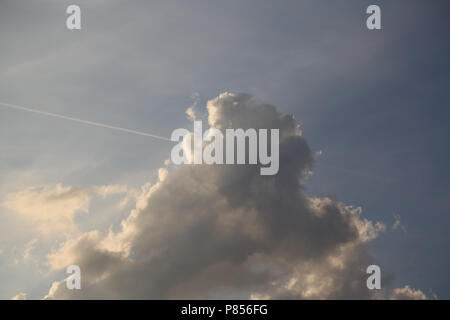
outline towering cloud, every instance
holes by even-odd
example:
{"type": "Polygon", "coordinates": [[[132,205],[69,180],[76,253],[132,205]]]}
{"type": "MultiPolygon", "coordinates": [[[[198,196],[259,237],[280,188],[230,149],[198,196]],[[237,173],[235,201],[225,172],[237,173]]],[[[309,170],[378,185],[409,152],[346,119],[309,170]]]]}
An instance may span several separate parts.
{"type": "Polygon", "coordinates": [[[361,209],[345,205],[328,198],[311,198],[304,193],[302,185],[313,168],[314,154],[303,137],[296,120],[291,116],[280,114],[274,106],[262,103],[245,94],[224,93],[207,103],[209,125],[220,130],[228,128],[276,128],[280,130],[280,169],[276,176],[260,176],[258,166],[244,165],[184,165],[162,169],[157,184],[143,186],[135,208],[122,223],[120,232],[103,234],[94,230],[64,244],[48,256],[49,267],[58,270],[72,264],[80,265],[82,272],[82,290],[68,291],[63,281],[53,283],[47,298],[160,298],[274,298],[370,298],[375,296],[366,287],[366,267],[374,262],[367,253],[367,244],[386,228],[383,224],[369,221],[361,217],[361,209]]]}

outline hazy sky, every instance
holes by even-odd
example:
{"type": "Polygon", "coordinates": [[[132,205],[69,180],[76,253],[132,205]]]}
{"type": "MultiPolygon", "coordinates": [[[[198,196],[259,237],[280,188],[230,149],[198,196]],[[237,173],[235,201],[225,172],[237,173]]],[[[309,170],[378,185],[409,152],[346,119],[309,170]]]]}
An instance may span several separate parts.
{"type": "MultiPolygon", "coordinates": [[[[361,220],[335,221],[339,235],[320,234],[325,240],[302,234],[295,241],[312,241],[311,248],[276,255],[283,228],[289,225],[266,220],[260,224],[272,231],[269,244],[243,242],[253,258],[263,247],[268,249],[263,265],[277,258],[307,261],[323,266],[322,255],[333,251],[338,243],[357,246],[365,240],[349,231],[356,221],[381,222],[386,228],[354,255],[357,263],[374,262],[381,267],[383,278],[392,289],[408,286],[421,290],[429,297],[450,298],[449,216],[450,158],[448,150],[450,81],[448,0],[363,1],[359,0],[228,1],[49,1],[0,0],[0,101],[169,137],[175,128],[192,128],[184,111],[191,105],[206,122],[208,112],[205,105],[224,92],[251,94],[258,102],[249,102],[246,95],[221,96],[212,104],[220,110],[230,101],[237,102],[243,112],[267,103],[275,106],[281,115],[293,115],[300,125],[301,137],[290,126],[281,128],[309,147],[292,154],[299,164],[291,169],[310,168],[310,157],[321,151],[312,168],[313,175],[306,180],[298,200],[292,204],[281,202],[279,192],[267,196],[290,212],[296,206],[306,214],[317,210],[308,202],[311,197],[329,197],[339,215],[348,213],[336,203],[361,207],[361,220]],[[82,31],[68,31],[65,25],[67,5],[76,3],[82,8],[82,31]],[[366,27],[366,7],[378,3],[382,10],[382,31],[369,31],[366,27]]],[[[122,220],[130,222],[130,213],[139,212],[144,226],[147,216],[170,209],[168,216],[190,212],[189,199],[212,210],[212,203],[220,204],[222,197],[239,204],[216,208],[226,216],[231,212],[266,212],[256,195],[232,193],[225,173],[202,168],[197,172],[162,170],[173,143],[94,127],[0,107],[0,298],[7,299],[24,292],[33,300],[46,296],[53,282],[64,279],[63,258],[74,255],[91,267],[92,275],[98,275],[95,268],[104,268],[133,282],[130,273],[148,276],[149,286],[163,286],[169,276],[161,271],[148,275],[147,268],[185,264],[204,273],[184,273],[195,282],[179,284],[171,272],[170,290],[164,297],[185,297],[195,288],[201,297],[247,297],[252,294],[280,297],[321,297],[294,290],[288,293],[251,284],[234,287],[233,272],[242,272],[241,255],[228,253],[214,261],[200,256],[195,263],[163,254],[152,260],[134,256],[150,247],[157,251],[171,243],[174,252],[183,249],[169,221],[160,222],[167,235],[130,240],[131,249],[123,245],[128,232],[148,232],[120,226],[122,220]],[[193,173],[200,176],[192,186],[227,186],[210,194],[183,191],[193,173]],[[224,283],[209,289],[208,275],[218,273],[221,269],[224,283]],[[179,191],[179,205],[164,197],[164,190],[179,191]],[[104,252],[86,253],[84,243],[96,243],[104,252]],[[119,259],[115,253],[136,259],[135,266],[119,259]],[[158,186],[153,196],[147,183],[158,186]],[[94,232],[107,233],[111,226],[111,238],[94,232]],[[148,208],[143,204],[152,196],[148,208]],[[231,266],[220,266],[226,260],[231,266]]],[[[157,297],[150,288],[122,295],[126,297],[157,297]]],[[[342,290],[323,297],[355,297],[360,291],[351,292],[341,284],[342,290]]],[[[288,180],[283,174],[273,185],[289,194],[288,180]]],[[[292,280],[305,266],[298,264],[286,268],[292,280]]],[[[209,226],[210,220],[193,214],[201,226],[209,226]]],[[[268,114],[268,124],[279,123],[278,115],[268,114]]],[[[255,119],[243,119],[248,127],[262,115],[255,111],[255,119]]],[[[231,252],[225,241],[216,243],[225,252],[231,252]]],[[[103,295],[101,291],[88,291],[87,298],[103,295]]],[[[182,234],[195,245],[199,242],[187,232],[182,234]]],[[[328,230],[325,223],[316,225],[321,232],[328,230]]],[[[116,277],[105,285],[114,286],[120,281],[116,277]]],[[[255,184],[260,188],[265,182],[255,178],[255,184]]],[[[252,226],[252,216],[241,224],[252,226]]],[[[348,253],[342,260],[352,266],[348,253]]],[[[265,273],[261,283],[274,277],[265,273]]]]}

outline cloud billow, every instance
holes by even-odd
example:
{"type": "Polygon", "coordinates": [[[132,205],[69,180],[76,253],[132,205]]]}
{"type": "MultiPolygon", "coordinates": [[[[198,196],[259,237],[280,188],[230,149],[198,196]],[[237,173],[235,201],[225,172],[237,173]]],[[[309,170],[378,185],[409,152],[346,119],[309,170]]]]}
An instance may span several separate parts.
{"type": "Polygon", "coordinates": [[[361,217],[361,209],[339,203],[331,199],[309,197],[304,193],[302,185],[312,171],[315,155],[302,135],[297,122],[292,116],[282,115],[274,106],[262,103],[246,94],[223,93],[207,103],[209,125],[220,130],[228,128],[276,128],[280,130],[280,170],[276,176],[261,176],[257,167],[248,165],[187,165],[160,169],[159,181],[153,186],[145,185],[137,197],[136,207],[123,222],[120,231],[103,234],[95,230],[68,241],[48,256],[50,268],[57,270],[72,264],[80,265],[82,272],[82,290],[68,291],[63,281],[54,283],[47,297],[59,299],[72,298],[150,299],[245,298],[281,298],[304,299],[377,298],[366,286],[366,267],[374,262],[367,252],[367,245],[386,227],[381,223],[371,222],[361,217]]]}

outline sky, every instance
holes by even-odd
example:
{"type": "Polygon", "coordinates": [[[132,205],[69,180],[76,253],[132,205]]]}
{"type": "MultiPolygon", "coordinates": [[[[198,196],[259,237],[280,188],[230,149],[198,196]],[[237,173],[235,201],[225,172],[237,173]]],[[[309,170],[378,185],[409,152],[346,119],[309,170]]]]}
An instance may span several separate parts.
{"type": "Polygon", "coordinates": [[[281,129],[281,167],[278,176],[261,178],[251,167],[174,166],[167,163],[173,143],[165,141],[0,107],[0,298],[25,297],[29,299],[54,298],[363,298],[450,298],[448,215],[449,199],[449,83],[448,0],[356,1],[254,1],[76,1],[82,11],[82,30],[70,31],[66,29],[66,8],[75,1],[25,1],[0,0],[0,102],[22,106],[167,137],[177,128],[193,129],[185,110],[194,109],[197,118],[220,130],[223,122],[248,127],[262,124],[281,129]],[[77,293],[64,290],[65,267],[80,263],[84,288],[77,293]],[[367,292],[364,265],[378,264],[382,272],[382,294],[367,292]],[[371,31],[366,28],[366,7],[378,3],[382,13],[382,29],[371,31]]]}

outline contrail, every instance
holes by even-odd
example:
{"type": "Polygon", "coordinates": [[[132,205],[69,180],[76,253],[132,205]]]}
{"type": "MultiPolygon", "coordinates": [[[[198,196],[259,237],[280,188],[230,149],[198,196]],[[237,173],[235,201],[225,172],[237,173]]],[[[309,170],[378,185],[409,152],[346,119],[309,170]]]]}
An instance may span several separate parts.
{"type": "Polygon", "coordinates": [[[25,111],[57,118],[76,122],[94,126],[101,127],[133,134],[154,138],[167,141],[172,141],[171,139],[164,137],[147,133],[114,126],[109,125],[100,123],[76,118],[58,114],[48,112],[30,108],[14,105],[2,102],[0,102],[0,106],[13,109],[25,111]]]}

